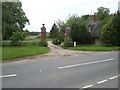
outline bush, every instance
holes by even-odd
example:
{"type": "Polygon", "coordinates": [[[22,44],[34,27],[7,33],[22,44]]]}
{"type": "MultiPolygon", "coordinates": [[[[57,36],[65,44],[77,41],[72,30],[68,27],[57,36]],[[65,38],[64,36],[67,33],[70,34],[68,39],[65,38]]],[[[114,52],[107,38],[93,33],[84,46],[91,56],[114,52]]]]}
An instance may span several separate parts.
{"type": "Polygon", "coordinates": [[[73,45],[72,39],[68,38],[66,38],[63,43],[63,46],[66,47],[72,47],[73,45]]]}
{"type": "Polygon", "coordinates": [[[40,40],[39,45],[39,46],[43,47],[47,47],[48,45],[47,41],[45,40],[40,40]]]}
{"type": "Polygon", "coordinates": [[[54,38],[53,40],[52,38],[52,43],[56,45],[62,44],[61,43],[61,42],[58,38],[54,38]]]}
{"type": "Polygon", "coordinates": [[[13,34],[11,38],[12,41],[11,42],[12,45],[15,46],[20,46],[21,45],[21,41],[23,41],[27,35],[27,33],[25,32],[19,31],[15,31],[17,32],[13,32],[13,34]]]}

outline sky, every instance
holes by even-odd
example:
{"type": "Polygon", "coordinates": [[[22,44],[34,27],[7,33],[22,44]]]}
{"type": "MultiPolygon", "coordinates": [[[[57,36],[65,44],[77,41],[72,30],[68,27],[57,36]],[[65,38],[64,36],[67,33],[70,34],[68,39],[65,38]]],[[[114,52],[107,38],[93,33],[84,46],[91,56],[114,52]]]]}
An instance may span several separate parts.
{"type": "Polygon", "coordinates": [[[50,31],[52,26],[56,21],[60,20],[65,21],[69,15],[71,15],[75,14],[79,16],[87,14],[95,14],[93,13],[97,11],[97,8],[102,6],[110,9],[110,13],[115,13],[118,9],[118,3],[120,0],[20,0],[22,3],[22,8],[28,18],[30,22],[30,25],[26,25],[26,26],[25,30],[26,29],[30,31],[40,32],[41,31],[40,27],[41,29],[43,22],[45,25],[47,33],[48,32],[50,31]]]}

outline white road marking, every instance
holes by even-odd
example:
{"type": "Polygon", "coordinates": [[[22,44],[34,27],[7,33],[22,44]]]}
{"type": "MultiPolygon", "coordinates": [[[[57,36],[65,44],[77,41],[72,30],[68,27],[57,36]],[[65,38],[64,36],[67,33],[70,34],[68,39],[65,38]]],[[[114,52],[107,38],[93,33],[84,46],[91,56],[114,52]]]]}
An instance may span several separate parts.
{"type": "MultiPolygon", "coordinates": [[[[108,81],[106,78],[105,80],[103,80],[95,83],[100,84],[101,84],[108,81]]],[[[95,84],[91,85],[93,84],[82,87],[82,89],[88,88],[93,86],[97,84],[95,84]]],[[[117,78],[119,76],[120,76],[120,75],[117,76],[118,75],[114,76],[108,79],[110,79],[111,80],[117,78]]]]}
{"type": "Polygon", "coordinates": [[[82,89],[92,87],[94,85],[88,85],[83,87],[82,88],[82,89]]]}
{"type": "Polygon", "coordinates": [[[95,61],[86,63],[78,64],[66,66],[60,67],[58,67],[58,69],[62,69],[74,67],[79,66],[92,64],[97,63],[105,62],[114,60],[114,58],[112,58],[108,59],[99,61],[95,61]]]}
{"type": "Polygon", "coordinates": [[[107,79],[103,80],[96,83],[99,84],[103,83],[107,81],[107,79]]]}
{"type": "Polygon", "coordinates": [[[16,77],[18,75],[14,74],[10,74],[12,75],[8,75],[0,76],[0,78],[4,78],[11,77],[16,77]]]}
{"type": "Polygon", "coordinates": [[[110,79],[111,80],[117,78],[119,76],[114,76],[108,79],[110,79]]]}

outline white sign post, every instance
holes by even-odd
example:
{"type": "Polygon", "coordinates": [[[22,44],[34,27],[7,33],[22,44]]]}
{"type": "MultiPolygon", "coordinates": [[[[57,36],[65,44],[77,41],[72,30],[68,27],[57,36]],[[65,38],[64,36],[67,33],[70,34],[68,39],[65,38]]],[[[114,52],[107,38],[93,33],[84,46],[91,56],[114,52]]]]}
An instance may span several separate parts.
{"type": "Polygon", "coordinates": [[[76,42],[74,40],[74,47],[76,47],[76,42]]]}

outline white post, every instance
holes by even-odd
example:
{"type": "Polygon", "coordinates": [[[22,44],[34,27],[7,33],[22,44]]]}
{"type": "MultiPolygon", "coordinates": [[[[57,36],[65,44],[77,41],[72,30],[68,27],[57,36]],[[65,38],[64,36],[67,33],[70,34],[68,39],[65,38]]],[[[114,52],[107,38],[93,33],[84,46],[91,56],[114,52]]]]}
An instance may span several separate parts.
{"type": "Polygon", "coordinates": [[[74,40],[74,47],[76,47],[76,42],[74,40]]]}

